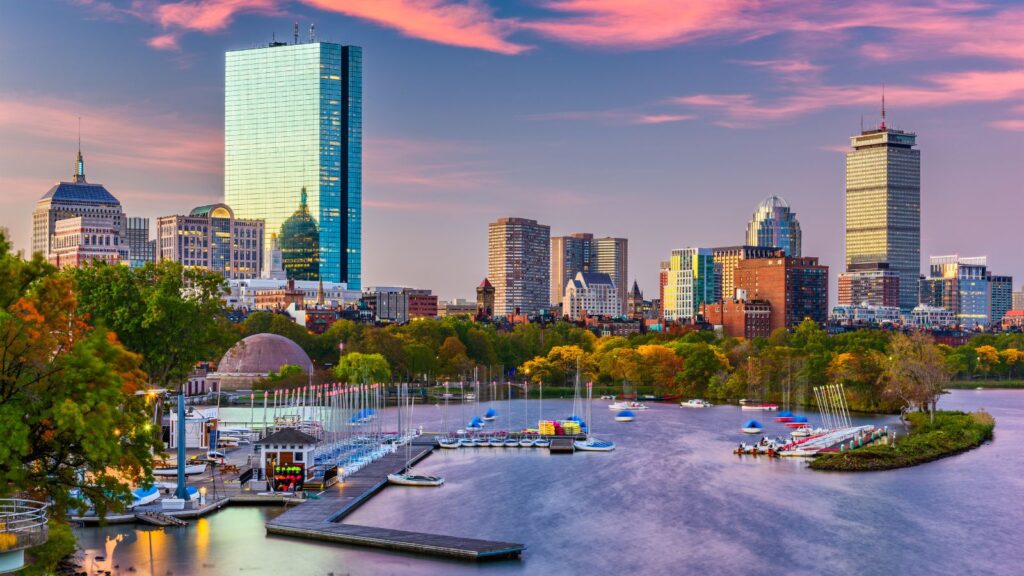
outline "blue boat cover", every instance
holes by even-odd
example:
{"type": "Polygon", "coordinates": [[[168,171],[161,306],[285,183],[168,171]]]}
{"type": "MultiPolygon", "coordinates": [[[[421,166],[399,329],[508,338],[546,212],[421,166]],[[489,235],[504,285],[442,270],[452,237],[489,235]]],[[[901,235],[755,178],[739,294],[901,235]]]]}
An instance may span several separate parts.
{"type": "Polygon", "coordinates": [[[761,428],[762,426],[760,422],[756,420],[749,420],[744,424],[743,428],[761,428]]]}
{"type": "Polygon", "coordinates": [[[793,413],[791,411],[785,410],[787,411],[783,411],[778,414],[778,417],[792,417],[793,413]]]}
{"type": "Polygon", "coordinates": [[[798,416],[793,419],[793,422],[805,423],[808,422],[808,421],[807,417],[803,416],[798,416]]]}
{"type": "Polygon", "coordinates": [[[496,411],[493,408],[489,408],[485,413],[485,417],[492,417],[496,415],[496,411]]]}
{"type": "Polygon", "coordinates": [[[618,416],[627,416],[631,417],[636,415],[631,411],[629,410],[623,410],[619,412],[618,411],[618,416]]]}

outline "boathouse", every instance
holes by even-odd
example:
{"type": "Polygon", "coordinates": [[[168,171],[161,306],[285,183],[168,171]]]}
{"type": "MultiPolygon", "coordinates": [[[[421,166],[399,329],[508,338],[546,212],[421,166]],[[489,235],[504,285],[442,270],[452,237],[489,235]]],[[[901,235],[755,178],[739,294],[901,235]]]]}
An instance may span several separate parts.
{"type": "Polygon", "coordinates": [[[315,473],[314,465],[314,453],[318,440],[314,437],[294,428],[282,428],[255,443],[260,449],[260,463],[261,477],[269,481],[273,490],[291,492],[301,490],[307,481],[312,481],[315,473]]]}

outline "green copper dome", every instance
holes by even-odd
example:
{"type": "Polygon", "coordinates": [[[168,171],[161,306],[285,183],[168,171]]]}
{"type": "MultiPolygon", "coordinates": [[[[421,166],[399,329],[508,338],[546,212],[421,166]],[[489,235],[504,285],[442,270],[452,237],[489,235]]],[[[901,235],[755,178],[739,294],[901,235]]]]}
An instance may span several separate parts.
{"type": "Polygon", "coordinates": [[[304,187],[301,192],[301,203],[295,213],[282,223],[280,230],[280,246],[282,257],[282,262],[288,279],[301,280],[319,280],[319,233],[317,223],[310,213],[307,204],[307,193],[304,187]]]}

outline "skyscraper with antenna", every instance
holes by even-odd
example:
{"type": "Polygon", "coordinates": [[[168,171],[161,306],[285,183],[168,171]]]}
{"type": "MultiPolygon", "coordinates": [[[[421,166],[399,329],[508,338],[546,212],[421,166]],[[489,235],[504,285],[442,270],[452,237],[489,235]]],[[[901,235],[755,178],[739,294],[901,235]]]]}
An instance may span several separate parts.
{"type": "Polygon", "coordinates": [[[880,123],[877,128],[865,130],[850,139],[853,149],[846,156],[846,203],[845,242],[847,274],[870,274],[875,271],[890,270],[898,276],[899,306],[907,311],[919,304],[921,194],[920,189],[920,150],[916,148],[916,133],[889,128],[883,86],[880,123]]]}

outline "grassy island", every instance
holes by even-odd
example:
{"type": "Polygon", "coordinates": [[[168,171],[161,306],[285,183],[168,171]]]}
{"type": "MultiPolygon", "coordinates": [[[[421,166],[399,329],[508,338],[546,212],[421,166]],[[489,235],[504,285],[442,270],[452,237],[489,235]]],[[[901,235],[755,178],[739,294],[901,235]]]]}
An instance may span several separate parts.
{"type": "Polygon", "coordinates": [[[938,411],[933,423],[926,412],[909,414],[911,429],[910,435],[897,439],[895,446],[880,444],[845,452],[824,454],[811,461],[810,467],[817,470],[846,471],[879,471],[914,466],[960,453],[976,447],[992,438],[995,422],[991,415],[984,411],[969,413],[954,411],[938,411]]]}

